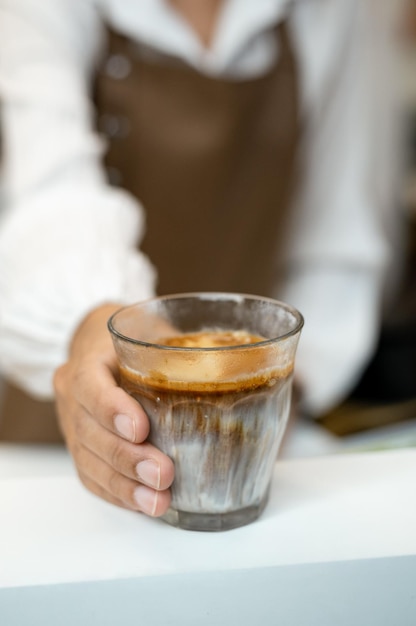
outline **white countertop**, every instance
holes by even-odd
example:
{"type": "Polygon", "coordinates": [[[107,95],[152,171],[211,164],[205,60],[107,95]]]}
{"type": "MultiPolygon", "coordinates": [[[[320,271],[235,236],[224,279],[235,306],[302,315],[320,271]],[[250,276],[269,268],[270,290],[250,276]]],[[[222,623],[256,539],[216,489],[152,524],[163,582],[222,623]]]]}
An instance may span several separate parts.
{"type": "MultiPolygon", "coordinates": [[[[280,584],[282,594],[285,584],[298,586],[286,573],[296,571],[299,581],[305,574],[304,566],[320,568],[307,594],[317,585],[345,585],[345,571],[324,569],[326,565],[371,563],[376,569],[370,574],[362,568],[349,575],[353,583],[363,577],[358,594],[380,574],[384,581],[390,572],[396,578],[405,577],[397,593],[404,594],[411,583],[415,590],[416,538],[416,448],[277,461],[270,501],[262,517],[252,525],[220,533],[202,533],[180,530],[139,514],[119,509],[98,499],[83,488],[64,449],[51,447],[25,447],[0,444],[0,616],[3,599],[9,619],[7,626],[43,623],[34,621],[33,610],[26,621],[16,608],[16,590],[56,589],[53,595],[44,600],[49,608],[59,585],[99,583],[105,581],[121,584],[154,585],[144,596],[151,598],[152,590],[172,589],[172,577],[184,576],[187,585],[194,585],[202,577],[194,597],[221,582],[227,584],[245,572],[249,588],[259,577],[272,576],[267,584],[276,584],[282,571],[286,572],[280,584]],[[411,564],[412,582],[397,563],[411,564]]],[[[403,618],[399,626],[416,623],[416,597],[414,593],[409,621],[403,618]]],[[[345,619],[353,619],[354,602],[349,601],[345,619]]],[[[302,620],[300,613],[294,622],[285,620],[284,624],[316,624],[302,620]]],[[[99,621],[85,623],[107,624],[105,617],[111,614],[108,606],[99,621]]],[[[270,607],[262,600],[262,611],[270,618],[270,607]]],[[[84,624],[82,618],[77,621],[62,621],[58,624],[84,624]]],[[[150,624],[171,624],[161,615],[160,620],[150,624]]],[[[84,602],[93,602],[94,588],[84,602]]],[[[225,601],[223,595],[218,591],[218,603],[225,601]]],[[[41,595],[36,595],[38,607],[42,606],[41,595]]],[[[332,624],[357,624],[341,620],[332,624]]],[[[179,606],[180,591],[174,596],[179,606]]],[[[284,598],[290,597],[290,589],[284,592],[284,598]]],[[[203,621],[198,617],[200,624],[221,622],[203,621]]],[[[113,599],[110,606],[115,607],[118,603],[113,599]]],[[[321,614],[319,624],[326,623],[321,614]]]]}
{"type": "MultiPolygon", "coordinates": [[[[180,530],[139,514],[119,509],[98,499],[83,488],[76,476],[64,450],[38,451],[44,462],[50,463],[50,476],[0,478],[1,553],[0,586],[33,585],[160,575],[171,573],[222,570],[372,558],[416,554],[416,449],[403,450],[277,462],[270,502],[263,516],[254,524],[224,533],[199,533],[180,530]]],[[[34,460],[38,454],[32,449],[30,454],[34,460]]]]}

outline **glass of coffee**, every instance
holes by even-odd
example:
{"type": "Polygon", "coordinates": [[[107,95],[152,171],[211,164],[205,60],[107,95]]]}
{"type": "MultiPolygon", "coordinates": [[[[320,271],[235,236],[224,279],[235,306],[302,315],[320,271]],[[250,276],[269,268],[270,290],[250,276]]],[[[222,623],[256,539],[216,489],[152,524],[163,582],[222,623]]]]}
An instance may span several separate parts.
{"type": "Polygon", "coordinates": [[[173,459],[175,467],[171,506],[163,518],[170,524],[186,529],[210,531],[224,530],[247,524],[258,518],[267,503],[271,479],[279,447],[289,415],[295,354],[303,322],[302,314],[289,305],[270,299],[247,295],[224,293],[193,293],[161,297],[124,307],[110,318],[109,327],[119,362],[121,386],[141,404],[149,417],[150,425],[149,441],[173,459]]]}

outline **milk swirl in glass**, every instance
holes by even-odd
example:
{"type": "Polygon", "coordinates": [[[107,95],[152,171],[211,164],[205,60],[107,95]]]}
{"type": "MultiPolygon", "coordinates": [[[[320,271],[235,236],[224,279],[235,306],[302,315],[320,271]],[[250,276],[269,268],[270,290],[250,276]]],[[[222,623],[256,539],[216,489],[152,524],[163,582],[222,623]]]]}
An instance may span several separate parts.
{"type": "Polygon", "coordinates": [[[109,323],[120,364],[120,385],[145,408],[150,422],[150,441],[173,459],[175,470],[171,506],[164,518],[170,524],[196,530],[223,530],[252,522],[259,516],[266,504],[276,457],[289,415],[295,352],[303,320],[299,313],[287,305],[268,299],[230,294],[205,294],[201,293],[158,298],[123,309],[112,317],[109,323]]]}

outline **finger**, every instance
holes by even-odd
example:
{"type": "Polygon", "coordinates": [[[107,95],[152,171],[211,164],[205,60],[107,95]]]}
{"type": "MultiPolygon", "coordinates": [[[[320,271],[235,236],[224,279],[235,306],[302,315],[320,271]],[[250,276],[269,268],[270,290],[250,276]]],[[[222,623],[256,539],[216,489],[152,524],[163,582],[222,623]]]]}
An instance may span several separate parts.
{"type": "Polygon", "coordinates": [[[84,446],[103,460],[116,471],[129,478],[139,481],[156,490],[165,490],[172,484],[174,476],[174,466],[172,460],[151,444],[147,442],[138,445],[125,441],[118,436],[103,428],[86,413],[83,418],[78,420],[77,429],[77,436],[84,446]]]}
{"type": "Polygon", "coordinates": [[[127,508],[138,510],[150,516],[155,517],[162,515],[166,512],[170,505],[171,497],[169,490],[161,491],[157,491],[124,476],[83,446],[80,446],[77,452],[77,463],[81,470],[82,475],[97,483],[109,496],[124,503],[127,508]]]}
{"type": "MultiPolygon", "coordinates": [[[[149,422],[145,412],[139,403],[118,386],[113,373],[109,365],[95,361],[84,361],[83,365],[78,367],[74,375],[74,380],[72,384],[76,401],[105,428],[131,442],[140,443],[147,438],[149,431],[149,422]]],[[[55,388],[59,394],[60,384],[64,389],[68,376],[66,370],[68,366],[64,366],[55,373],[55,388]]]]}
{"type": "Polygon", "coordinates": [[[109,493],[102,487],[88,476],[82,473],[83,472],[78,472],[79,477],[83,485],[91,492],[95,495],[101,498],[112,504],[124,509],[131,510],[137,510],[130,507],[125,503],[121,500],[115,497],[109,493]]]}

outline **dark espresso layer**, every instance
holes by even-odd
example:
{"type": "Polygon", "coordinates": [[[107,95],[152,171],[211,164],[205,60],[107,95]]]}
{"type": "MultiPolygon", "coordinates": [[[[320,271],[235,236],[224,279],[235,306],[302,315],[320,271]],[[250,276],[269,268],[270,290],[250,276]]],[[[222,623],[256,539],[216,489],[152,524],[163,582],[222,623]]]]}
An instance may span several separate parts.
{"type": "Polygon", "coordinates": [[[242,440],[247,424],[247,420],[264,418],[261,413],[262,405],[266,405],[268,399],[277,395],[282,387],[287,383],[288,377],[260,376],[237,382],[232,386],[228,384],[219,390],[218,384],[210,384],[198,385],[197,389],[175,389],[171,387],[167,389],[158,381],[153,385],[128,371],[121,370],[121,385],[127,392],[144,406],[148,413],[158,412],[159,419],[163,421],[163,408],[170,407],[171,413],[178,418],[174,426],[175,434],[179,436],[205,435],[209,432],[220,434],[223,429],[223,412],[235,406],[244,405],[244,414],[245,422],[242,421],[243,410],[237,415],[238,419],[229,422],[227,426],[227,445],[232,445],[242,440]],[[183,419],[184,412],[188,412],[188,420],[183,419]]]}

